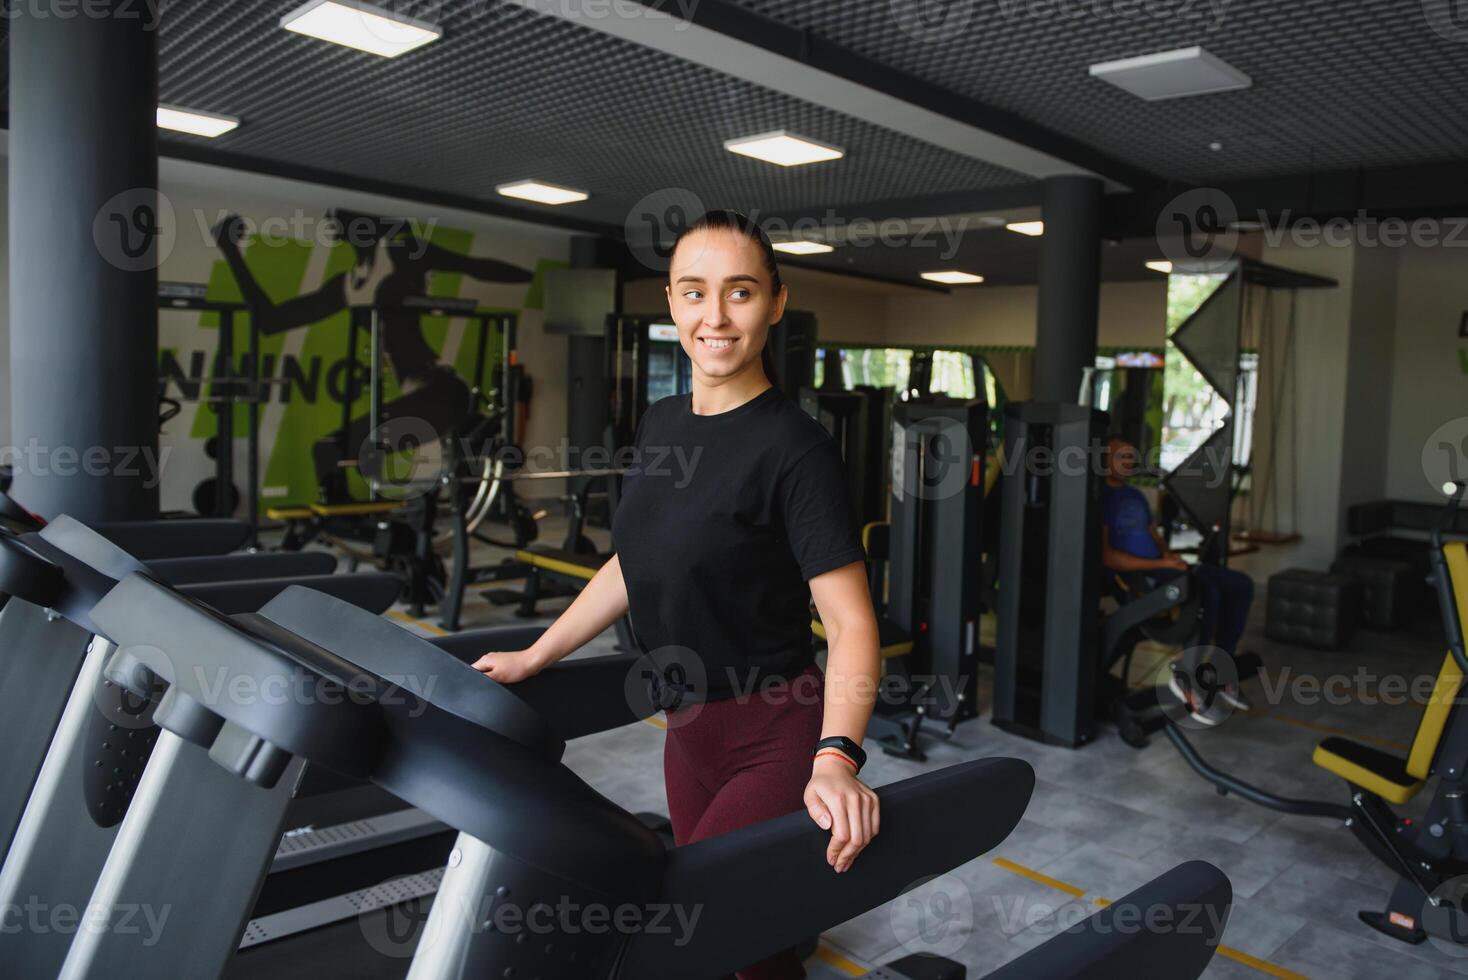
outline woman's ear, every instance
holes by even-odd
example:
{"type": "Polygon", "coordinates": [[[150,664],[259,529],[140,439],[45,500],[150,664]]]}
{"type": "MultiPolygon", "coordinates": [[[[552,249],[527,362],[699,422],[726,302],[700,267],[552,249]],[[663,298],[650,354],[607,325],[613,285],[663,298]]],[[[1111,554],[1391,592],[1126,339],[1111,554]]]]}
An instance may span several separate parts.
{"type": "Polygon", "coordinates": [[[783,317],[788,297],[788,286],[782,283],[776,296],[769,325],[772,326],[780,321],[783,317]]]}

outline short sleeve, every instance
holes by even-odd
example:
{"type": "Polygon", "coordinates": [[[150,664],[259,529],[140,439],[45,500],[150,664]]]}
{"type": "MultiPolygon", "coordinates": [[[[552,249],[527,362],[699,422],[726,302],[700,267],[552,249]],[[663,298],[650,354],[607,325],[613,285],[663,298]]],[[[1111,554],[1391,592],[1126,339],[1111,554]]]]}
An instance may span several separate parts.
{"type": "Polygon", "coordinates": [[[801,456],[782,477],[780,485],[780,509],[790,547],[805,580],[865,558],[853,517],[842,459],[834,442],[826,438],[801,456]]]}

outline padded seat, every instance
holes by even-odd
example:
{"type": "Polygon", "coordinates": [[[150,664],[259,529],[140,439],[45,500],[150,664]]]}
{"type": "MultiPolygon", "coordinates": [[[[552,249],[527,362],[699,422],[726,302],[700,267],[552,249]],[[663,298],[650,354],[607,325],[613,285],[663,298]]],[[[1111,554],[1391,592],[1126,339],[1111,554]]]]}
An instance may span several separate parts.
{"type": "Polygon", "coordinates": [[[1406,803],[1418,793],[1432,773],[1434,760],[1463,682],[1463,675],[1450,650],[1444,658],[1431,695],[1421,718],[1407,759],[1340,737],[1328,738],[1319,743],[1312,757],[1315,764],[1343,778],[1350,784],[1398,805],[1406,803]]]}
{"type": "Polygon", "coordinates": [[[596,573],[612,556],[608,554],[575,552],[561,549],[535,548],[516,550],[515,559],[536,569],[589,582],[596,573]]]}
{"type": "Polygon", "coordinates": [[[1318,744],[1311,759],[1315,764],[1343,778],[1354,786],[1364,789],[1393,804],[1401,805],[1411,800],[1425,784],[1424,780],[1415,779],[1408,771],[1408,762],[1398,756],[1340,737],[1330,737],[1318,744]]]}
{"type": "Polygon", "coordinates": [[[367,502],[350,502],[331,504],[314,503],[310,505],[310,512],[315,515],[324,517],[353,516],[388,513],[402,509],[405,505],[400,501],[369,501],[367,502]]]}

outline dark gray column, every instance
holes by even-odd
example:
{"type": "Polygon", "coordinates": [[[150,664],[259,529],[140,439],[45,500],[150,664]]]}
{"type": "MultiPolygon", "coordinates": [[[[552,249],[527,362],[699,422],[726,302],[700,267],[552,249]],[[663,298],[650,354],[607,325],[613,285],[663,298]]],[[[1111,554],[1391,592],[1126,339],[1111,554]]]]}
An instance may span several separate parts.
{"type": "MultiPolygon", "coordinates": [[[[570,462],[573,468],[585,468],[582,456],[586,448],[603,445],[610,419],[609,380],[607,375],[605,335],[592,336],[574,335],[568,336],[567,385],[567,419],[568,443],[577,451],[570,462]]],[[[577,235],[571,239],[570,264],[573,269],[618,268],[616,244],[605,238],[577,235]]],[[[611,296],[608,314],[620,314],[622,279],[619,273],[611,296]]],[[[568,492],[578,492],[587,481],[574,478],[567,483],[568,492]]],[[[598,522],[608,519],[599,506],[595,510],[598,522]]]]}
{"type": "Polygon", "coordinates": [[[65,17],[56,9],[35,13],[22,6],[10,21],[9,152],[11,415],[16,471],[13,493],[22,504],[48,518],[65,512],[83,520],[143,519],[158,516],[156,287],[159,256],[157,181],[157,34],[149,3],[95,1],[73,6],[65,17]]]}
{"type": "Polygon", "coordinates": [[[1097,343],[1100,267],[1100,181],[1092,177],[1064,176],[1044,180],[1041,215],[1044,223],[1038,281],[1038,317],[1033,398],[1038,401],[1076,402],[1084,368],[1094,365],[1097,343]]]}

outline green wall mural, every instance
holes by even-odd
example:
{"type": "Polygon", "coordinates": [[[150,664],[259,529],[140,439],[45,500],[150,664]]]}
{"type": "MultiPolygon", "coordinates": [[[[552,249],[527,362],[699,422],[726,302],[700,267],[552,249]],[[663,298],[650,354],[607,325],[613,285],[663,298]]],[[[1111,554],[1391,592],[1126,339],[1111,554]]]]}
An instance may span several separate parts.
{"type": "MultiPolygon", "coordinates": [[[[355,469],[340,466],[368,437],[370,333],[358,330],[356,350],[348,350],[352,309],[376,306],[379,320],[382,403],[379,436],[410,419],[443,437],[470,413],[479,334],[464,317],[438,316],[411,307],[433,298],[458,298],[472,291],[471,282],[524,285],[523,299],[515,307],[476,307],[480,312],[513,313],[541,307],[545,271],[566,263],[540,259],[533,270],[473,254],[474,232],[333,210],[337,238],[329,244],[243,235],[239,219],[227,218],[215,229],[221,258],[213,264],[205,284],[207,301],[245,305],[252,312],[235,314],[232,335],[233,365],[220,364],[204,331],[221,329],[222,314],[215,312],[175,313],[161,318],[160,373],[164,395],[199,404],[181,453],[200,452],[218,429],[217,398],[228,393],[225,384],[198,383],[200,378],[252,377],[257,373],[249,355],[252,318],[259,334],[261,510],[322,500],[366,499],[366,483],[355,469]],[[185,332],[189,340],[170,343],[185,332]],[[183,321],[187,331],[169,325],[183,321]]],[[[500,321],[491,321],[484,360],[487,388],[508,354],[500,321]]],[[[233,431],[243,443],[249,407],[241,400],[234,405],[233,431]]],[[[233,481],[243,495],[244,470],[233,481]]]]}

